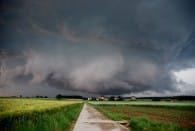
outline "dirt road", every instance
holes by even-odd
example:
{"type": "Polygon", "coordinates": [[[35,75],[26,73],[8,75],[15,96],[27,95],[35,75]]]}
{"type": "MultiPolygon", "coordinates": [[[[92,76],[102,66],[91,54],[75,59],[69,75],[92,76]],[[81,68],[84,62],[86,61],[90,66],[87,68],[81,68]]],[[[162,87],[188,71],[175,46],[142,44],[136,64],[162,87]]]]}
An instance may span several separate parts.
{"type": "Polygon", "coordinates": [[[129,129],[125,127],[114,121],[110,120],[107,118],[102,114],[98,111],[89,105],[87,104],[85,104],[76,123],[74,128],[73,131],[129,131],[129,129]]]}

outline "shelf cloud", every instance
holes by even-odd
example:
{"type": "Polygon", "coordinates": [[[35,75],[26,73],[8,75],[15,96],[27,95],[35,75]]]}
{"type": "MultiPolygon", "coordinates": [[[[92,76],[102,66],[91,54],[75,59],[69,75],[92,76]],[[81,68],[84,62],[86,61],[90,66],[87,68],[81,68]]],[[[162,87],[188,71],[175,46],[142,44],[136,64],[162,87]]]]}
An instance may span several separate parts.
{"type": "MultiPolygon", "coordinates": [[[[122,1],[114,0],[103,0],[93,1],[89,0],[83,1],[79,0],[75,1],[62,0],[56,1],[47,0],[33,1],[18,1],[10,0],[1,2],[0,25],[1,42],[0,47],[0,95],[12,95],[25,94],[32,95],[41,93],[45,95],[55,95],[59,92],[63,93],[82,94],[116,95],[131,94],[136,94],[150,95],[154,94],[167,95],[175,95],[179,94],[186,95],[195,95],[194,88],[194,84],[186,84],[187,78],[178,80],[178,72],[188,69],[195,69],[195,24],[194,8],[195,2],[192,0],[152,0],[148,1],[140,0],[126,0],[122,1]]],[[[189,81],[192,81],[192,76],[189,81]]]]}

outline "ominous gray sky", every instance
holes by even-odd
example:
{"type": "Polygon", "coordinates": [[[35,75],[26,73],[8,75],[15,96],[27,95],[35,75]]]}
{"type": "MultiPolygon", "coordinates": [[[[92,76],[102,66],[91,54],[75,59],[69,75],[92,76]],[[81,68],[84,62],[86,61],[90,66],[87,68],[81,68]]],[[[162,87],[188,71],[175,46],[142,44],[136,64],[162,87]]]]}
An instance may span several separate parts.
{"type": "Polygon", "coordinates": [[[195,0],[37,0],[2,0],[0,4],[0,34],[1,38],[0,49],[0,96],[13,95],[45,95],[54,96],[58,93],[65,94],[96,95],[135,95],[139,96],[172,95],[195,95],[195,4],[195,0]]]}

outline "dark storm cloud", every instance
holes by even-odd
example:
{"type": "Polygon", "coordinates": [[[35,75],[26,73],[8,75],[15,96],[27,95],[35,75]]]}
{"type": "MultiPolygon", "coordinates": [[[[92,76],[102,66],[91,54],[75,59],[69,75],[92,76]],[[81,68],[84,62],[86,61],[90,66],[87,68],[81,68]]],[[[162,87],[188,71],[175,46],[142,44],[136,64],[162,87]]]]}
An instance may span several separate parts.
{"type": "Polygon", "coordinates": [[[56,87],[62,89],[87,92],[101,94],[127,94],[133,92],[138,92],[151,91],[163,93],[167,91],[173,92],[178,91],[177,83],[172,73],[172,71],[195,66],[195,53],[194,39],[195,29],[194,2],[189,0],[184,1],[176,0],[151,0],[147,1],[143,0],[126,0],[122,1],[116,0],[112,0],[102,1],[104,0],[66,1],[61,0],[55,1],[50,0],[30,1],[6,1],[2,2],[1,7],[0,20],[2,41],[0,48],[9,53],[14,53],[18,55],[10,57],[5,60],[1,59],[1,63],[7,68],[1,69],[1,81],[6,80],[6,85],[17,83],[23,83],[27,85],[56,87]]]}

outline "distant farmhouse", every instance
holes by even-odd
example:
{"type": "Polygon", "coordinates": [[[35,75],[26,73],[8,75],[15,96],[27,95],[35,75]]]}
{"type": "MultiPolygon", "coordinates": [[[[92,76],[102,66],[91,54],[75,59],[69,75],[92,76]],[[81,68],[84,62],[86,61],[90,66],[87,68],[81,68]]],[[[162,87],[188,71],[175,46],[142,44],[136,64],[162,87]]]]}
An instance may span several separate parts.
{"type": "Polygon", "coordinates": [[[129,101],[136,100],[136,97],[134,96],[127,97],[117,96],[112,96],[108,97],[104,96],[98,96],[96,97],[89,97],[88,100],[91,101],[124,101],[122,100],[129,101]]]}
{"type": "Polygon", "coordinates": [[[108,97],[102,96],[98,96],[97,98],[96,96],[96,101],[108,101],[109,100],[108,97]]]}
{"type": "Polygon", "coordinates": [[[131,101],[136,100],[136,97],[135,96],[132,96],[128,97],[123,97],[123,99],[127,101],[131,101]]]}
{"type": "Polygon", "coordinates": [[[102,96],[99,96],[95,97],[89,97],[88,100],[101,101],[108,101],[110,99],[108,97],[102,96]]]}

